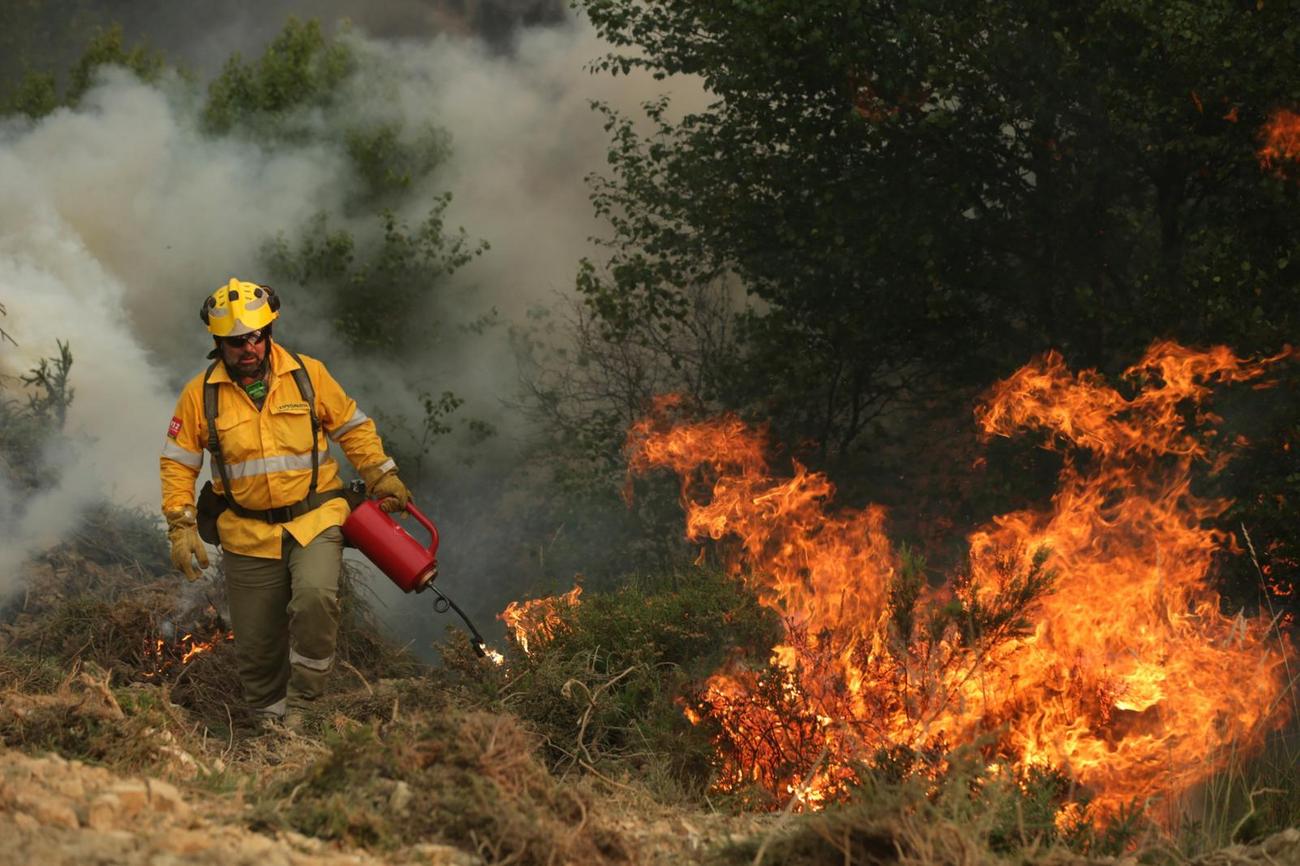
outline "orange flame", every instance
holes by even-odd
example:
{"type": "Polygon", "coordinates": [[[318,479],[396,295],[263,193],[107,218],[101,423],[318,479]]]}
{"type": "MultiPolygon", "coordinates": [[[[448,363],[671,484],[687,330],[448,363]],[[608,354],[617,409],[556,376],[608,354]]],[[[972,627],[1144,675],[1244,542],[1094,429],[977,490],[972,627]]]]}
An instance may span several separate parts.
{"type": "Polygon", "coordinates": [[[529,600],[524,602],[513,601],[497,616],[510,630],[516,643],[529,655],[531,647],[552,640],[562,624],[560,614],[562,607],[573,607],[578,606],[582,588],[576,584],[569,592],[561,595],[529,600]]]}
{"type": "Polygon", "coordinates": [[[1193,464],[1211,464],[1214,416],[1201,407],[1213,384],[1257,378],[1270,362],[1244,363],[1224,347],[1197,353],[1172,343],[1157,343],[1125,376],[1138,390],[1128,399],[1090,370],[1072,375],[1053,352],[994,387],[977,410],[977,420],[988,436],[1043,430],[1067,457],[1050,508],[1003,515],[970,537],[969,570],[932,589],[888,542],[883,509],[825,511],[835,489],[826,478],[795,463],[793,478],[777,479],[767,471],[762,437],[733,416],[673,425],[666,416],[679,403],[667,398],[629,432],[630,473],[666,465],[681,475],[688,538],[723,540],[733,569],[784,622],[785,635],[765,670],[728,669],[709,678],[687,716],[716,724],[722,789],[754,784],[779,798],[792,793],[807,807],[840,794],[854,781],[853,764],[904,751],[929,757],[934,771],[952,746],[979,741],[991,758],[1023,772],[1040,765],[1062,770],[1094,795],[1092,815],[1103,817],[1134,801],[1185,790],[1222,765],[1226,748],[1250,749],[1282,718],[1284,647],[1270,643],[1267,618],[1225,617],[1206,581],[1214,554],[1233,547],[1228,537],[1204,525],[1228,504],[1195,496],[1189,488],[1193,464]]]}
{"type": "Polygon", "coordinates": [[[208,640],[197,639],[190,631],[170,643],[161,638],[154,638],[146,649],[146,653],[153,667],[152,671],[142,674],[148,678],[161,675],[179,663],[182,667],[190,663],[195,657],[212,651],[220,644],[234,639],[234,631],[215,630],[208,640]]]}
{"type": "Polygon", "coordinates": [[[1263,130],[1263,144],[1257,153],[1261,167],[1282,172],[1284,163],[1300,161],[1300,114],[1286,109],[1279,109],[1272,112],[1263,130]]]}

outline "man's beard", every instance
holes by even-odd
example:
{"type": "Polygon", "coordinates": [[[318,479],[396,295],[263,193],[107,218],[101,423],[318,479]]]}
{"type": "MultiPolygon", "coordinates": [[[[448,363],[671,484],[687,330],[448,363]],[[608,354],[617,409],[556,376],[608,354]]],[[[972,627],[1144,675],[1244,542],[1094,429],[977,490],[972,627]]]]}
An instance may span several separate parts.
{"type": "Polygon", "coordinates": [[[232,378],[254,379],[263,379],[268,371],[271,352],[270,351],[269,338],[267,338],[267,349],[261,360],[257,363],[256,367],[246,368],[238,364],[233,365],[226,363],[227,368],[232,378]]]}

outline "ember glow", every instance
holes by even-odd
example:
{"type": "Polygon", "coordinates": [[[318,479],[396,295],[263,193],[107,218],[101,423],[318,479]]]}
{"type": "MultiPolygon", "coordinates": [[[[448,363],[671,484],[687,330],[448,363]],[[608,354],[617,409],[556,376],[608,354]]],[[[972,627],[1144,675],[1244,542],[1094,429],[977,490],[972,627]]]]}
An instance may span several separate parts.
{"type": "Polygon", "coordinates": [[[1037,432],[1065,458],[1056,494],[1045,508],[1002,515],[971,535],[968,568],[933,589],[890,543],[882,508],[829,511],[834,489],[828,479],[795,463],[791,477],[775,477],[766,466],[764,436],[733,417],[674,424],[671,398],[629,432],[630,472],[666,466],[681,475],[688,538],[720,542],[734,571],[784,621],[785,635],[763,670],[734,667],[711,676],[686,714],[716,726],[721,789],[758,785],[779,802],[793,796],[808,808],[838,796],[854,782],[854,763],[873,763],[883,754],[929,756],[929,772],[942,771],[942,755],[955,746],[979,742],[989,760],[1022,775],[1036,767],[1055,767],[1093,796],[1088,817],[1102,819],[1128,804],[1177,795],[1221,767],[1228,751],[1256,748],[1271,727],[1284,722],[1284,647],[1267,620],[1224,615],[1207,581],[1214,555],[1234,547],[1230,538],[1207,526],[1229,503],[1197,497],[1189,488],[1193,469],[1212,469],[1223,460],[1206,400],[1214,384],[1255,380],[1269,364],[1244,362],[1223,347],[1196,353],[1173,343],[1157,343],[1126,375],[1128,397],[1091,371],[1072,373],[1056,352],[1031,363],[986,393],[975,419],[989,437],[1037,432]]]}
{"type": "Polygon", "coordinates": [[[1285,109],[1273,111],[1263,131],[1263,144],[1257,154],[1261,165],[1267,169],[1283,171],[1286,163],[1300,162],[1300,114],[1285,109]]]}
{"type": "Polygon", "coordinates": [[[197,656],[213,651],[220,643],[234,640],[234,632],[215,630],[205,639],[199,638],[188,632],[175,640],[169,641],[159,638],[154,638],[150,646],[146,647],[145,655],[154,670],[144,676],[151,677],[160,676],[175,667],[188,665],[197,656]]]}
{"type": "Polygon", "coordinates": [[[553,639],[557,631],[562,625],[561,613],[564,609],[578,606],[582,588],[576,584],[571,591],[562,595],[529,600],[523,602],[513,601],[497,617],[506,625],[516,643],[526,654],[530,652],[530,645],[535,646],[553,639]]]}

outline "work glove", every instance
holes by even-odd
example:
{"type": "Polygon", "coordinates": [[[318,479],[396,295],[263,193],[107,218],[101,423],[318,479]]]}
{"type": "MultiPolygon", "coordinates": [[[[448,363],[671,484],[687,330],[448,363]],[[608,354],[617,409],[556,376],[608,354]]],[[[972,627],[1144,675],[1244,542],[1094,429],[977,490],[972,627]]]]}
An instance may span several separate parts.
{"type": "Polygon", "coordinates": [[[370,496],[379,500],[379,507],[387,513],[404,512],[411,498],[410,491],[397,476],[394,468],[381,473],[376,468],[369,471],[363,469],[362,473],[370,496]]]}
{"type": "Polygon", "coordinates": [[[171,545],[171,556],[173,567],[182,572],[191,581],[198,580],[201,571],[195,569],[192,560],[196,559],[200,569],[205,569],[210,565],[206,549],[198,533],[195,512],[193,506],[185,506],[180,508],[164,510],[164,515],[168,524],[168,535],[171,545]]]}

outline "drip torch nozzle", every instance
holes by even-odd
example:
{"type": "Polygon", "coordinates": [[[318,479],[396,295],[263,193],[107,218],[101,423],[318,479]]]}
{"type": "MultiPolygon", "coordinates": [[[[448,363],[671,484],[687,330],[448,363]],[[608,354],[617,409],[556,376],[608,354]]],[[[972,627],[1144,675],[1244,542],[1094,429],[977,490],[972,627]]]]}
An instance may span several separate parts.
{"type": "Polygon", "coordinates": [[[471,632],[472,638],[471,642],[476,655],[481,658],[487,657],[485,640],[461,609],[451,600],[430,583],[426,585],[437,597],[434,603],[434,607],[437,612],[443,613],[450,609],[454,610],[471,632]]]}

